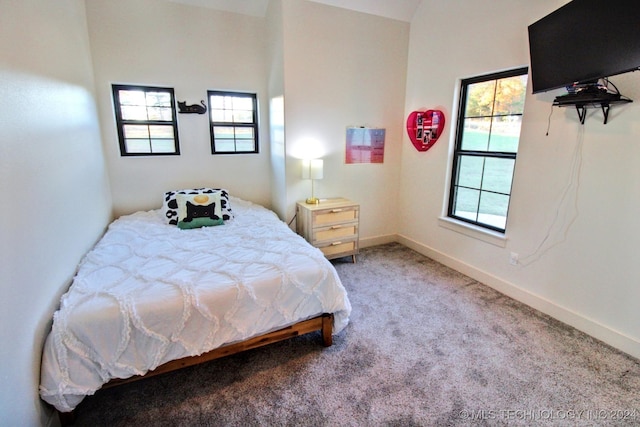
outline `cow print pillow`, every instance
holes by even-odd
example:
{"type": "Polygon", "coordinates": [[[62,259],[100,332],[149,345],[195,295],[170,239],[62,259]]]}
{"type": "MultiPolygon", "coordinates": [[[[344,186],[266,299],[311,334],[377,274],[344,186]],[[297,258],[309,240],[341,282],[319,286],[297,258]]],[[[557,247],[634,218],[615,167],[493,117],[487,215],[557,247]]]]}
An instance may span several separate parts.
{"type": "Polygon", "coordinates": [[[232,210],[230,205],[228,192],[224,189],[206,188],[198,188],[196,189],[189,189],[170,191],[165,193],[164,196],[163,209],[165,221],[170,224],[174,225],[178,225],[178,207],[177,194],[187,195],[210,194],[220,193],[220,203],[222,211],[222,219],[225,221],[233,218],[232,210]]]}

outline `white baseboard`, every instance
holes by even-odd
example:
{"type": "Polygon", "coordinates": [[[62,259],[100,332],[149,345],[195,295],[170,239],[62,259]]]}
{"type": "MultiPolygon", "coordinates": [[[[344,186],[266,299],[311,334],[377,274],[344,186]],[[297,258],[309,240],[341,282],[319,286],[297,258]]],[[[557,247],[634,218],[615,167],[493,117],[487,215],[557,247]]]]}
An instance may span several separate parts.
{"type": "Polygon", "coordinates": [[[398,236],[394,234],[388,235],[359,239],[359,247],[362,248],[379,245],[391,243],[398,242],[398,236]]]}
{"type": "Polygon", "coordinates": [[[402,235],[397,235],[395,241],[470,277],[512,298],[575,328],[607,344],[636,358],[640,358],[640,341],[612,329],[600,323],[570,309],[561,306],[549,300],[488,273],[402,235]]]}

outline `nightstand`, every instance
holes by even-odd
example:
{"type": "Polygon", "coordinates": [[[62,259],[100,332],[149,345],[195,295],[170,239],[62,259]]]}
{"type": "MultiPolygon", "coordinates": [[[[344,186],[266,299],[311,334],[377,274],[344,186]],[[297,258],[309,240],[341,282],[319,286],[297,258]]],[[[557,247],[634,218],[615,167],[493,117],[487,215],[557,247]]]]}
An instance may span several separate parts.
{"type": "Polygon", "coordinates": [[[309,204],[302,202],[298,202],[296,208],[297,217],[296,230],[298,234],[302,236],[312,245],[320,249],[327,259],[332,259],[352,255],[352,262],[356,262],[355,256],[359,251],[359,205],[347,199],[341,198],[334,199],[322,199],[319,204],[309,204]]]}

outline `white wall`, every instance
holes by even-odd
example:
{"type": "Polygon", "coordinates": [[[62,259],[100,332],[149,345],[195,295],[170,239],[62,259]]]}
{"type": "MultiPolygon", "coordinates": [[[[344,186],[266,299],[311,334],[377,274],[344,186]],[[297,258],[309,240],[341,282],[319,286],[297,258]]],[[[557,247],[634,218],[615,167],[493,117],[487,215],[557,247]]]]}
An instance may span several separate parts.
{"type": "Polygon", "coordinates": [[[163,193],[168,190],[198,186],[226,187],[230,194],[268,206],[271,202],[268,109],[265,51],[267,45],[264,19],[250,16],[156,0],[87,0],[87,14],[95,72],[103,140],[109,168],[116,215],[160,207],[163,193]],[[260,112],[260,154],[211,155],[208,115],[178,114],[181,156],[120,157],[111,96],[111,83],[158,85],[175,88],[176,99],[191,104],[206,101],[206,90],[231,90],[257,93],[260,112]]]}
{"type": "MultiPolygon", "coordinates": [[[[496,245],[441,226],[440,218],[446,201],[459,79],[529,64],[527,26],[567,2],[562,0],[497,0],[478,2],[458,0],[444,2],[424,0],[412,22],[411,31],[405,116],[415,109],[440,107],[445,113],[450,126],[440,141],[427,153],[418,153],[404,136],[402,156],[401,202],[403,217],[399,227],[403,242],[543,311],[640,358],[639,261],[640,228],[637,219],[640,208],[640,169],[636,164],[640,156],[640,127],[637,122],[640,106],[636,103],[612,108],[608,124],[604,125],[601,110],[591,110],[583,127],[579,123],[575,109],[554,109],[549,123],[552,99],[562,91],[527,96],[505,241],[496,245]],[[511,251],[519,254],[521,265],[515,266],[508,264],[511,251]]],[[[640,74],[633,73],[612,78],[622,93],[640,101],[640,74]]]]}
{"type": "Polygon", "coordinates": [[[293,216],[295,202],[309,196],[310,182],[300,180],[299,141],[310,136],[322,142],[325,160],[325,179],[317,183],[317,194],[322,197],[345,196],[362,204],[361,233],[364,238],[388,238],[396,233],[394,211],[378,208],[383,204],[395,204],[397,196],[409,28],[408,23],[309,2],[272,1],[265,19],[154,0],[86,0],[104,145],[109,167],[116,215],[159,206],[163,192],[174,188],[206,185],[227,187],[231,194],[271,207],[286,221],[293,216]],[[206,116],[179,115],[181,156],[123,158],[119,154],[110,89],[111,83],[136,83],[175,87],[177,99],[194,102],[205,97],[207,89],[258,91],[261,112],[261,154],[211,156],[206,116]],[[344,165],[345,132],[348,125],[378,126],[387,128],[385,162],[381,165],[344,165]]]}
{"type": "Polygon", "coordinates": [[[3,425],[28,426],[48,423],[52,414],[40,401],[38,393],[41,349],[60,296],[67,288],[81,257],[97,239],[110,219],[111,203],[94,98],[93,76],[85,14],[84,2],[80,0],[59,0],[55,2],[32,0],[1,0],[0,5],[0,124],[2,139],[0,145],[0,191],[6,206],[0,212],[0,335],[0,418],[3,425]]]}
{"type": "Polygon", "coordinates": [[[396,205],[400,172],[399,167],[403,130],[403,116],[409,29],[409,23],[305,1],[283,1],[284,35],[284,70],[286,160],[289,218],[293,216],[294,202],[309,197],[311,192],[310,182],[301,178],[301,159],[308,147],[308,138],[318,142],[320,156],[324,158],[324,179],[315,182],[315,195],[319,198],[344,196],[361,204],[360,230],[361,244],[365,245],[394,237],[397,230],[397,212],[396,205]],[[384,164],[345,164],[346,130],[347,126],[368,126],[386,128],[384,164]]]}
{"type": "Polygon", "coordinates": [[[285,128],[284,95],[284,46],[282,4],[281,0],[274,0],[269,2],[266,14],[267,36],[268,41],[267,48],[267,70],[269,105],[269,121],[271,164],[271,190],[272,202],[271,207],[283,220],[287,215],[287,198],[285,128]]]}

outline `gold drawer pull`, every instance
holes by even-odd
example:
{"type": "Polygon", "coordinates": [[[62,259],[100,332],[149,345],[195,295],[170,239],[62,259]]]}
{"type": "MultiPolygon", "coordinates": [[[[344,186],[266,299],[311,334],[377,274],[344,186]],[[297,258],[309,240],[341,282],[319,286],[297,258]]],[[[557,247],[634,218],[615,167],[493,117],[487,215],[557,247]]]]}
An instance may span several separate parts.
{"type": "Polygon", "coordinates": [[[336,242],[333,242],[332,241],[331,246],[335,246],[340,245],[343,243],[339,241],[336,242]]]}
{"type": "Polygon", "coordinates": [[[341,225],[335,225],[330,227],[331,230],[343,228],[342,227],[341,225]]]}
{"type": "Polygon", "coordinates": [[[343,211],[343,209],[333,209],[332,208],[331,213],[338,213],[343,211]]]}

